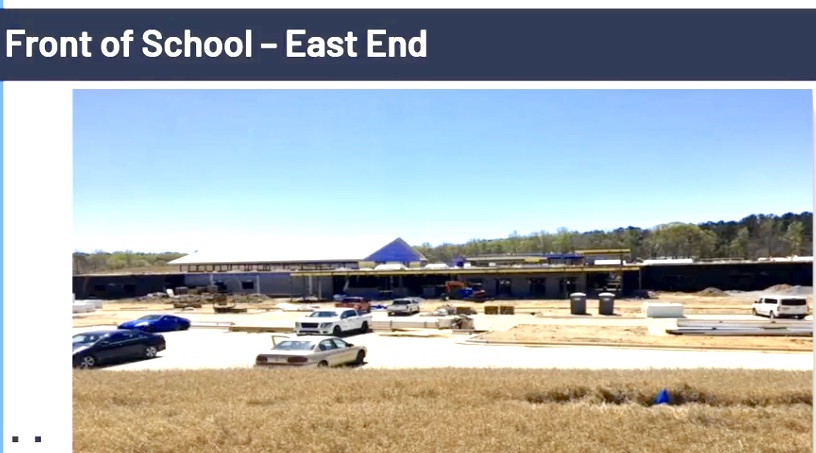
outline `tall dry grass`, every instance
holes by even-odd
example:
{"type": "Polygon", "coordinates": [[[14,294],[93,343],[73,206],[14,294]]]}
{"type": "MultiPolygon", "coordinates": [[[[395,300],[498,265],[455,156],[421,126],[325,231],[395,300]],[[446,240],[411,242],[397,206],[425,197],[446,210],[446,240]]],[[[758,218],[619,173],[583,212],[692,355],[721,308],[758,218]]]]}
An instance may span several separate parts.
{"type": "Polygon", "coordinates": [[[664,370],[644,371],[434,369],[420,370],[287,370],[243,369],[231,370],[124,372],[98,370],[74,372],[74,451],[91,453],[272,452],[463,452],[812,452],[812,376],[810,372],[719,370],[664,370]],[[673,406],[649,406],[653,398],[664,387],[673,395],[673,406]]]}

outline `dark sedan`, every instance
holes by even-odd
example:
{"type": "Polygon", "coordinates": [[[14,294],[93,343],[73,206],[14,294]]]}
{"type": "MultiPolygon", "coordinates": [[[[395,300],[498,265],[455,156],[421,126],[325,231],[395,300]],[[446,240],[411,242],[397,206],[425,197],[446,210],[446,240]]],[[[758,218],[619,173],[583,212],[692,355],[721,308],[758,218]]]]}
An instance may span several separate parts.
{"type": "Polygon", "coordinates": [[[153,334],[135,330],[113,330],[111,331],[97,331],[80,333],[73,336],[73,367],[78,368],[93,368],[99,365],[130,360],[155,358],[159,351],[166,350],[166,340],[161,334],[153,334]]]}
{"type": "Polygon", "coordinates": [[[146,332],[166,332],[182,330],[188,330],[191,325],[190,320],[179,316],[164,314],[150,314],[134,320],[128,321],[123,323],[118,326],[119,329],[127,329],[138,330],[146,332]]]}

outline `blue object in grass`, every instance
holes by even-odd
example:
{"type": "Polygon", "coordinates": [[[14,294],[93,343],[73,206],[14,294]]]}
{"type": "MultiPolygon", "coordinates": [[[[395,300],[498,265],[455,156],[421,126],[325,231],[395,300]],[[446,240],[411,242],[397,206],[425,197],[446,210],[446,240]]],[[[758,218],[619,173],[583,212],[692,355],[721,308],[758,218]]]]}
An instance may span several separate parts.
{"type": "Polygon", "coordinates": [[[659,392],[657,396],[655,397],[654,402],[655,405],[668,404],[670,403],[670,395],[667,389],[664,389],[659,392]]]}

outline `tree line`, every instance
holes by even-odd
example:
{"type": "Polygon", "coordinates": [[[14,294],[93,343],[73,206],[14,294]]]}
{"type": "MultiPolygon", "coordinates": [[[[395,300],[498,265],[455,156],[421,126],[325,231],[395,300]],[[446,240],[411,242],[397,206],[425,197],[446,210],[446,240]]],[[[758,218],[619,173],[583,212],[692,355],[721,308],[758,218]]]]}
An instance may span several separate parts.
{"type": "MultiPolygon", "coordinates": [[[[457,257],[496,254],[531,253],[568,253],[577,250],[626,248],[632,250],[626,257],[629,261],[654,258],[733,258],[752,259],[775,256],[813,256],[813,212],[779,215],[750,215],[738,221],[712,221],[699,224],[683,223],[670,223],[651,228],[623,227],[610,231],[599,230],[582,232],[561,228],[554,232],[542,231],[525,235],[514,232],[505,238],[472,240],[462,244],[443,244],[435,246],[427,243],[415,247],[433,262],[449,262],[457,257]]],[[[106,252],[98,251],[91,253],[74,252],[73,256],[74,274],[132,270],[147,270],[164,267],[167,271],[168,262],[185,255],[176,252],[146,253],[127,251],[106,252]]]]}
{"type": "Polygon", "coordinates": [[[185,254],[173,252],[155,253],[147,253],[128,251],[123,251],[107,252],[98,250],[92,253],[76,252],[73,253],[73,275],[113,271],[136,270],[140,269],[145,271],[154,268],[167,267],[169,262],[186,255],[185,254]]]}
{"type": "Polygon", "coordinates": [[[750,215],[738,221],[713,221],[697,224],[675,222],[647,229],[630,226],[608,231],[599,230],[582,232],[561,228],[554,232],[542,231],[524,235],[513,232],[507,238],[482,240],[478,239],[462,244],[445,244],[434,246],[427,243],[415,247],[431,261],[447,262],[462,256],[525,253],[568,253],[576,250],[625,248],[632,250],[625,258],[630,260],[661,258],[694,258],[698,259],[727,258],[755,259],[762,257],[793,256],[813,256],[813,212],[778,215],[750,215]]]}

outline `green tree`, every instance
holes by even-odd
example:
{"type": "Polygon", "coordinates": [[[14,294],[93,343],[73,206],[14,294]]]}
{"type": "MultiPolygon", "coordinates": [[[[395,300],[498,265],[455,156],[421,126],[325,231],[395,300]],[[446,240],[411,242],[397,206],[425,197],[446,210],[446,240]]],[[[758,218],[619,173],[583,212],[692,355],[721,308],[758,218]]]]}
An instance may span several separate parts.
{"type": "Polygon", "coordinates": [[[558,229],[556,235],[554,239],[554,243],[555,251],[562,253],[567,253],[575,250],[574,243],[574,234],[568,228],[563,227],[558,229]]]}
{"type": "Polygon", "coordinates": [[[729,249],[729,256],[741,258],[745,259],[749,258],[750,234],[747,227],[743,227],[738,230],[735,238],[730,241],[728,249],[729,249]]]}
{"type": "Polygon", "coordinates": [[[764,253],[769,257],[773,256],[780,238],[779,224],[774,216],[763,216],[759,219],[758,226],[758,240],[764,253]]]}
{"type": "MultiPolygon", "coordinates": [[[[435,245],[426,242],[416,248],[431,261],[449,262],[453,257],[509,253],[533,253],[570,252],[577,249],[596,248],[627,248],[631,250],[630,260],[663,256],[709,258],[730,256],[750,259],[781,253],[808,255],[813,253],[813,216],[811,212],[787,213],[780,216],[757,214],[749,215],[739,220],[703,222],[697,225],[685,223],[672,223],[649,229],[630,226],[607,231],[602,230],[579,232],[563,227],[553,234],[543,230],[525,235],[515,231],[505,238],[477,238],[462,244],[447,244],[435,245]]],[[[149,269],[166,264],[184,254],[171,252],[155,253],[144,253],[136,251],[96,251],[90,253],[74,251],[73,273],[87,273],[149,269]]]]}
{"type": "Polygon", "coordinates": [[[788,226],[784,236],[784,240],[788,245],[789,255],[799,255],[802,251],[805,233],[805,225],[800,221],[793,221],[788,226]]]}

